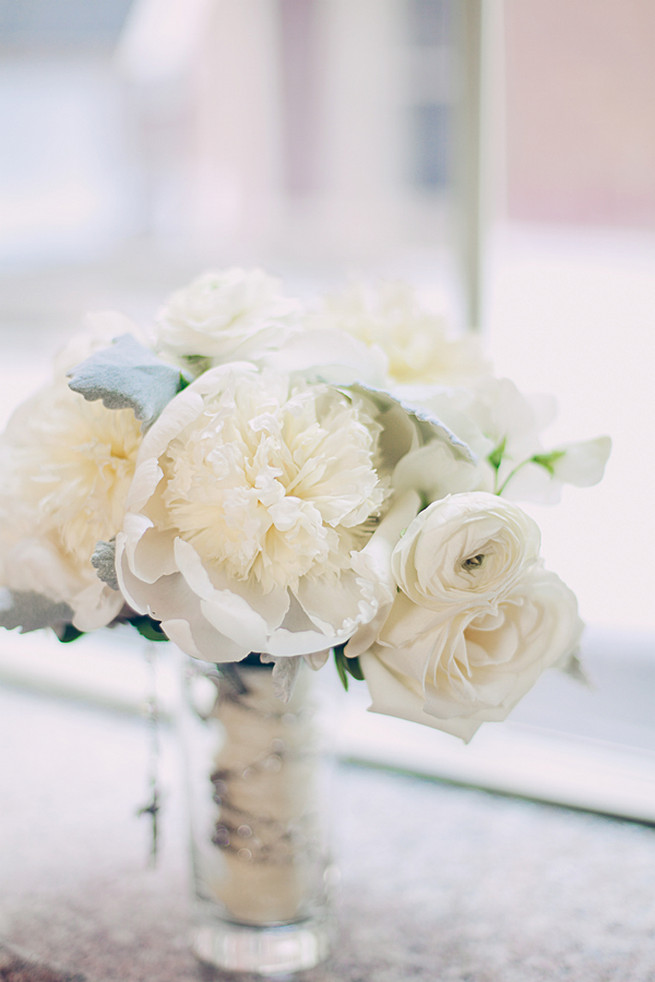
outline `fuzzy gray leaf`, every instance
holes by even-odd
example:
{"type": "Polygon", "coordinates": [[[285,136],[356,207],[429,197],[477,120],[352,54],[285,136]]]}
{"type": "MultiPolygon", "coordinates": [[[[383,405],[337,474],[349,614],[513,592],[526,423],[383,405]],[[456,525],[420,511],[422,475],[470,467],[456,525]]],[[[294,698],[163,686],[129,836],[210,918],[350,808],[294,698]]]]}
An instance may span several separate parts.
{"type": "Polygon", "coordinates": [[[448,444],[457,457],[471,463],[476,463],[476,456],[468,445],[452,432],[450,428],[428,410],[421,406],[413,404],[386,391],[359,382],[349,387],[353,391],[359,392],[373,400],[380,410],[387,410],[396,405],[400,406],[404,411],[414,418],[423,439],[427,442],[434,439],[438,439],[448,444]]]}
{"type": "Polygon", "coordinates": [[[113,538],[110,542],[99,541],[96,546],[95,550],[91,557],[91,563],[95,569],[99,579],[113,590],[118,592],[119,586],[115,566],[115,541],[113,538]]]}
{"type": "Polygon", "coordinates": [[[146,430],[155,420],[164,408],[183,386],[184,381],[178,369],[161,361],[131,335],[125,334],[116,339],[111,346],[95,353],[69,372],[69,387],[89,401],[101,400],[108,409],[131,408],[146,430]]]}
{"type": "Polygon", "coordinates": [[[73,611],[66,602],[56,602],[33,591],[12,591],[3,587],[0,591],[0,626],[10,630],[20,628],[20,633],[25,633],[44,628],[55,628],[71,622],[73,618],[73,611]]]}

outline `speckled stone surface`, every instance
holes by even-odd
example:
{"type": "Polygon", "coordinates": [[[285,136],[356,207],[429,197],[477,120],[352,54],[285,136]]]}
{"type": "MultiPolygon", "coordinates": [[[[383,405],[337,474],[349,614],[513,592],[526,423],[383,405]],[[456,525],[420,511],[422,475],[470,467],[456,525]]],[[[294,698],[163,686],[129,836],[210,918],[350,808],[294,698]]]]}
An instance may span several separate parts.
{"type": "MultiPolygon", "coordinates": [[[[339,938],[333,958],[322,967],[296,977],[307,982],[553,982],[649,982],[655,978],[655,830],[648,827],[361,767],[345,766],[338,770],[335,787],[335,843],[343,878],[338,904],[339,938]]],[[[43,965],[96,982],[202,982],[206,977],[187,949],[186,849],[178,770],[172,734],[162,733],[161,770],[165,793],[160,858],[155,870],[148,867],[149,822],[135,814],[148,799],[149,728],[138,720],[7,689],[0,693],[0,940],[4,945],[5,979],[32,982],[45,978],[43,965]],[[20,974],[10,975],[12,949],[41,962],[32,972],[23,961],[20,974]]],[[[247,977],[216,973],[212,978],[226,982],[247,977]]]]}

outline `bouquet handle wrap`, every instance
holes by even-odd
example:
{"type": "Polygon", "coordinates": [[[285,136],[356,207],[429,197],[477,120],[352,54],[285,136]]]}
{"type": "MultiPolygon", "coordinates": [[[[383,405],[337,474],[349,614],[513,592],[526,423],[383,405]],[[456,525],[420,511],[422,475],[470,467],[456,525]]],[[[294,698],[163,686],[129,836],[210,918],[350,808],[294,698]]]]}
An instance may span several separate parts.
{"type": "Polygon", "coordinates": [[[321,714],[315,697],[314,674],[303,665],[289,703],[282,702],[274,693],[271,666],[234,665],[224,676],[205,664],[189,660],[185,663],[182,737],[190,814],[193,904],[192,944],[199,960],[230,970],[259,971],[293,971],[314,966],[327,955],[331,931],[330,886],[334,878],[329,852],[326,789],[330,766],[323,751],[321,714]]]}

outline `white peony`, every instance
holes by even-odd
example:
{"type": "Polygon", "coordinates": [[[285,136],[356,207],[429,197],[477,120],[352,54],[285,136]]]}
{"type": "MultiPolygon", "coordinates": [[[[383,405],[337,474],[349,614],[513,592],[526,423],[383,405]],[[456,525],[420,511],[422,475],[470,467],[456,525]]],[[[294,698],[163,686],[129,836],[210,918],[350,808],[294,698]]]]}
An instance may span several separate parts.
{"type": "Polygon", "coordinates": [[[355,284],[343,293],[327,297],[320,308],[307,319],[307,326],[318,329],[337,328],[352,335],[374,350],[381,349],[386,357],[388,378],[393,383],[429,383],[452,385],[469,381],[487,373],[490,369],[481,352],[477,338],[472,335],[461,337],[450,336],[445,318],[422,307],[415,293],[407,284],[385,282],[376,289],[363,284],[355,284]]]}
{"type": "Polygon", "coordinates": [[[159,350],[177,360],[202,359],[201,368],[235,359],[253,358],[271,348],[276,348],[292,334],[299,307],[297,302],[282,296],[280,282],[259,270],[231,268],[218,272],[208,272],[196,278],[187,286],[173,293],[157,315],[155,330],[155,343],[159,350]]]}
{"type": "Polygon", "coordinates": [[[555,574],[536,564],[529,568],[494,608],[481,612],[476,607],[445,622],[431,611],[423,610],[424,618],[414,617],[405,597],[386,622],[375,643],[359,657],[372,700],[371,710],[426,724],[468,741],[484,721],[501,721],[534,684],[544,670],[559,665],[577,649],[583,626],[577,611],[576,597],[555,574]]]}
{"type": "Polygon", "coordinates": [[[37,592],[55,602],[68,603],[73,613],[73,623],[81,630],[90,630],[111,622],[123,605],[123,597],[99,580],[90,559],[99,540],[109,541],[122,525],[126,496],[132,477],[141,436],[140,427],[131,410],[112,411],[71,391],[63,381],[57,381],[39,392],[15,411],[0,442],[0,585],[13,591],[37,592]]]}
{"type": "Polygon", "coordinates": [[[122,590],[132,607],[161,621],[164,630],[185,652],[212,661],[238,660],[253,650],[279,656],[315,653],[347,639],[359,624],[372,620],[383,601],[388,603],[388,587],[357,558],[373,533],[388,496],[390,471],[415,436],[413,427],[398,427],[396,438],[380,446],[379,410],[365,395],[347,394],[325,384],[310,384],[242,363],[210,369],[169,404],[143,440],[123,530],[117,538],[117,571],[122,590]]]}

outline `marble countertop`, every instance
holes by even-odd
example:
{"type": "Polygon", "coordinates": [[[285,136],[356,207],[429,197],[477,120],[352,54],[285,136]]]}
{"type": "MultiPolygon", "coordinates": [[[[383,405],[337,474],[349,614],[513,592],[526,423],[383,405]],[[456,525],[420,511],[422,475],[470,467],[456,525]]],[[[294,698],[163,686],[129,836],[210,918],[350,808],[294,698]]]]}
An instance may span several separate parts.
{"type": "MultiPolygon", "coordinates": [[[[655,832],[652,827],[356,765],[338,767],[334,808],[335,845],[342,876],[338,905],[339,943],[330,962],[300,977],[309,982],[402,982],[406,979],[457,982],[611,982],[647,982],[655,977],[655,915],[652,901],[655,869],[655,832]]],[[[0,978],[5,982],[120,982],[199,982],[204,976],[187,949],[188,910],[185,826],[174,736],[167,728],[160,729],[160,773],[164,794],[159,860],[154,868],[149,867],[150,831],[147,819],[136,815],[149,796],[151,730],[143,719],[6,687],[0,691],[0,978]]],[[[234,976],[214,976],[227,982],[234,976]]]]}

